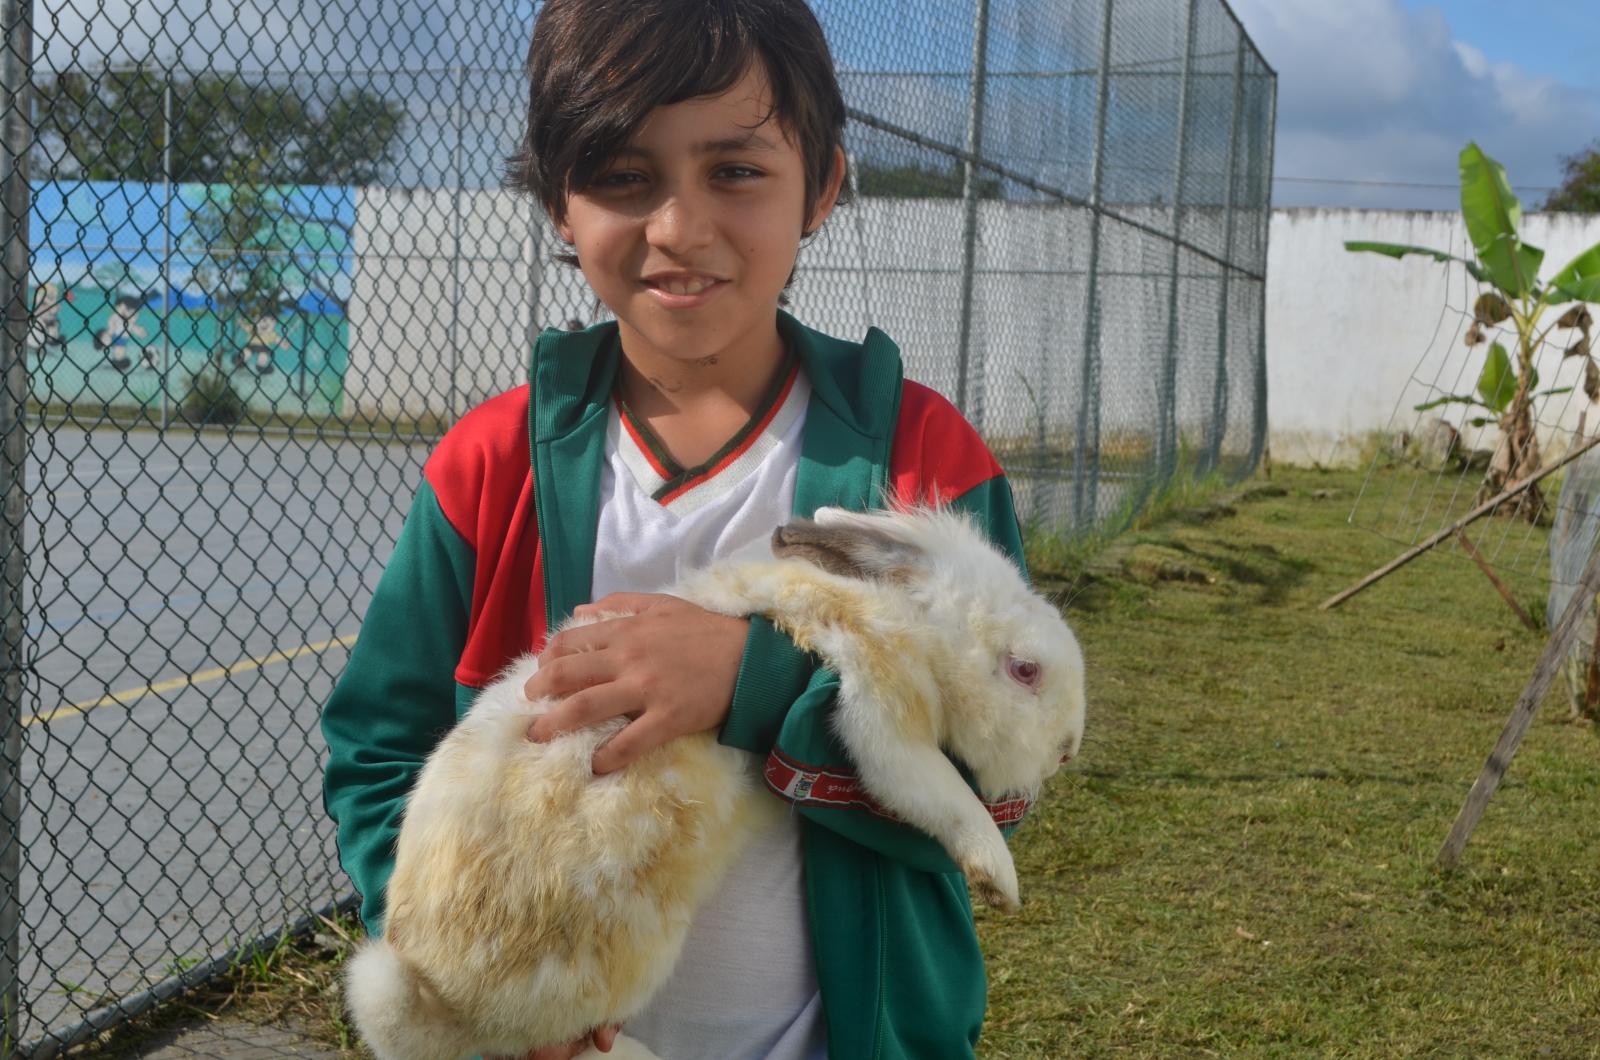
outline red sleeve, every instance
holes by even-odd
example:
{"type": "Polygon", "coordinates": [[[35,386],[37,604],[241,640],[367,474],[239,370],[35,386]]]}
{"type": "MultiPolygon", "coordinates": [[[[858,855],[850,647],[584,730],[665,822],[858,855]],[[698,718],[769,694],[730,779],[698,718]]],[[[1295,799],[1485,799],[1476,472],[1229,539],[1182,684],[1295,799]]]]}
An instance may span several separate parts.
{"type": "Polygon", "coordinates": [[[455,673],[458,682],[479,688],[516,657],[541,645],[545,637],[542,555],[534,510],[528,425],[529,386],[524,385],[489,400],[469,412],[443,438],[424,466],[424,475],[436,495],[445,518],[475,553],[473,596],[466,646],[455,673]]]}
{"type": "Polygon", "coordinates": [[[1002,470],[978,433],[947,399],[925,386],[906,379],[903,384],[899,418],[891,451],[889,485],[897,502],[941,505],[1002,474],[1002,470]]]}

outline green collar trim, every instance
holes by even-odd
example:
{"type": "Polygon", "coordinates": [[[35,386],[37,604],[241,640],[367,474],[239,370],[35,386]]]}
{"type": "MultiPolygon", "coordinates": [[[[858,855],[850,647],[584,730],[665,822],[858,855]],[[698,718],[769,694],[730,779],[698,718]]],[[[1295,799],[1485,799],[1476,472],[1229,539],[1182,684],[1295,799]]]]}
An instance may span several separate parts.
{"type": "MultiPolygon", "coordinates": [[[[547,624],[552,630],[590,597],[607,418],[621,354],[617,323],[608,321],[577,333],[548,329],[537,338],[530,363],[529,427],[534,494],[543,562],[547,624]]],[[[797,356],[812,388],[793,509],[796,516],[809,517],[821,506],[840,506],[857,510],[881,505],[887,482],[889,450],[898,416],[902,368],[898,348],[882,331],[871,327],[860,344],[837,339],[803,325],[786,312],[778,312],[778,332],[797,356]]]]}
{"type": "Polygon", "coordinates": [[[798,361],[789,356],[784,370],[762,396],[754,415],[742,426],[738,432],[706,460],[691,468],[685,468],[672,457],[658,437],[644,421],[635,417],[618,392],[617,399],[619,413],[629,430],[638,438],[664,482],[652,495],[659,503],[713,475],[729,456],[737,452],[767,427],[787,396],[799,373],[798,361]]]}
{"type": "MultiPolygon", "coordinates": [[[[847,428],[870,437],[891,436],[897,412],[882,400],[888,386],[898,387],[902,369],[898,347],[882,330],[870,327],[860,344],[835,338],[803,325],[787,312],[778,311],[778,332],[799,358],[817,400],[826,405],[847,428]]],[[[536,340],[529,375],[537,401],[529,412],[533,441],[550,440],[580,427],[589,416],[605,416],[621,353],[616,322],[604,322],[579,333],[547,328],[536,340]]]]}

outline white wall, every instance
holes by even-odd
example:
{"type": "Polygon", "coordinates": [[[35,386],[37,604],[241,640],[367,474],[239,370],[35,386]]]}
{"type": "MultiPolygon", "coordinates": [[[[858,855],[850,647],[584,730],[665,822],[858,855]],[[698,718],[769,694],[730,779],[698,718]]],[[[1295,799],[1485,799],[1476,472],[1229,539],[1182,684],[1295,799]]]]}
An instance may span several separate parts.
{"type": "MultiPolygon", "coordinates": [[[[535,329],[601,314],[577,271],[550,260],[557,247],[527,201],[501,192],[390,192],[373,188],[358,198],[354,291],[350,308],[349,411],[358,416],[453,416],[485,397],[523,382],[530,339],[535,329]],[[453,265],[459,223],[462,260],[453,265]]],[[[1087,210],[985,201],[981,206],[969,389],[973,418],[992,437],[1070,439],[1079,417],[1089,229],[1087,210]]],[[[904,351],[908,375],[955,397],[959,356],[962,206],[958,201],[865,199],[836,213],[819,238],[802,251],[793,308],[798,317],[839,336],[858,338],[874,323],[895,338],[904,351]]],[[[1102,238],[1102,436],[1108,449],[1118,437],[1154,435],[1158,419],[1156,393],[1168,338],[1170,243],[1110,222],[1102,238]]],[[[1222,289],[1215,268],[1185,255],[1180,300],[1179,427],[1197,441],[1208,437],[1217,361],[1216,301],[1222,289]]],[[[1227,379],[1229,452],[1249,452],[1255,357],[1254,325],[1230,335],[1236,364],[1227,379]]],[[[1202,210],[1186,212],[1186,232],[1221,249],[1221,231],[1202,210]]],[[[1171,222],[1160,210],[1147,210],[1138,220],[1160,226],[1171,222]]]]}
{"type": "Polygon", "coordinates": [[[529,202],[498,191],[401,190],[362,189],[357,196],[352,294],[348,318],[349,368],[345,378],[346,412],[359,417],[436,416],[451,420],[488,396],[521,382],[532,329],[533,290],[542,270],[533,267],[535,215],[529,202]]]}
{"type": "MultiPolygon", "coordinates": [[[[1273,460],[1288,463],[1354,464],[1375,433],[1414,428],[1424,417],[1441,416],[1459,425],[1471,414],[1462,405],[1422,414],[1412,408],[1444,393],[1471,393],[1483,364],[1485,346],[1468,349],[1462,343],[1479,289],[1462,270],[1415,256],[1400,260],[1344,250],[1346,240],[1415,244],[1472,257],[1467,233],[1457,213],[1303,209],[1277,211],[1273,218],[1268,268],[1267,343],[1269,441],[1273,460]]],[[[1542,213],[1524,217],[1523,239],[1546,250],[1546,276],[1600,240],[1600,217],[1542,213]]],[[[1580,390],[1548,401],[1542,419],[1547,440],[1557,431],[1574,429],[1580,413],[1591,406],[1580,390]]],[[[1551,351],[1539,363],[1542,388],[1582,384],[1582,366],[1551,351]]],[[[1477,447],[1493,447],[1494,431],[1464,428],[1464,442],[1477,447]]],[[[1600,409],[1588,416],[1589,429],[1600,426],[1600,409]]],[[[1511,350],[1511,335],[1499,338],[1511,350]]]]}
{"type": "MultiPolygon", "coordinates": [[[[1485,352],[1461,345],[1477,290],[1463,271],[1417,257],[1401,261],[1343,250],[1347,239],[1408,243],[1467,253],[1467,237],[1456,213],[1304,209],[1277,211],[1272,222],[1267,291],[1268,436],[1274,461],[1293,463],[1354,464],[1377,433],[1414,428],[1423,417],[1412,406],[1449,392],[1471,392],[1485,352]]],[[[486,396],[522,382],[531,335],[573,317],[592,322],[601,314],[576,271],[549,260],[556,246],[528,201],[499,192],[389,192],[373,188],[358,199],[354,294],[350,310],[349,408],[358,415],[458,415],[486,396]]],[[[978,280],[972,352],[974,416],[991,435],[1071,434],[1078,418],[1088,225],[1081,209],[983,202],[978,280]]],[[[874,322],[901,343],[910,375],[954,396],[959,333],[960,205],[957,201],[865,200],[836,214],[818,241],[803,250],[793,309],[803,318],[835,334],[857,338],[874,322]]],[[[1118,225],[1107,225],[1100,266],[1110,273],[1102,290],[1102,439],[1154,431],[1159,362],[1166,347],[1169,244],[1118,225]]],[[[1205,437],[1216,379],[1215,269],[1186,254],[1180,295],[1179,426],[1191,439],[1205,437]]],[[[1248,451],[1254,326],[1245,313],[1231,320],[1227,450],[1248,451]]],[[[1547,250],[1546,275],[1600,240],[1600,219],[1558,214],[1525,217],[1525,238],[1547,250]]],[[[1587,400],[1579,393],[1549,402],[1546,429],[1573,427],[1587,400]]],[[[1540,365],[1545,386],[1579,383],[1581,367],[1552,353],[1540,365]]],[[[1493,446],[1492,432],[1466,431],[1469,444],[1493,446]]],[[[1441,413],[1457,424],[1469,415],[1457,406],[1441,413]]],[[[1160,226],[1167,219],[1153,211],[1140,219],[1160,226]]]]}

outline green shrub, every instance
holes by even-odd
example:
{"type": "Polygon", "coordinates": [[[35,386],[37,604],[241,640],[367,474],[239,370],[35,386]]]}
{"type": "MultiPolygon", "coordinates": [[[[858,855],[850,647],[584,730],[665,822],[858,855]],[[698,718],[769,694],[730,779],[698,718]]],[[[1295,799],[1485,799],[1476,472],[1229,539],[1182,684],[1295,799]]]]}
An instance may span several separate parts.
{"type": "Polygon", "coordinates": [[[245,402],[226,374],[209,366],[191,378],[189,388],[182,402],[182,414],[187,421],[195,425],[210,424],[233,424],[242,420],[245,410],[245,402]]]}

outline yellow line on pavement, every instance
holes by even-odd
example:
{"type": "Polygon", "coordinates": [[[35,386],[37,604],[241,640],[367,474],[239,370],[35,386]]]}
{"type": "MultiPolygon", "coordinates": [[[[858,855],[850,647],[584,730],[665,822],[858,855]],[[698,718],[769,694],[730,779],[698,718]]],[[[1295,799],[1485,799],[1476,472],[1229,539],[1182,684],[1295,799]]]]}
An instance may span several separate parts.
{"type": "Polygon", "coordinates": [[[84,713],[113,704],[131,704],[148,695],[164,693],[250,671],[279,662],[288,661],[303,655],[320,653],[336,646],[348,646],[356,640],[356,634],[349,634],[318,643],[305,645],[292,650],[275,652],[259,659],[247,657],[229,666],[210,669],[181,677],[106,694],[98,698],[64,706],[50,713],[37,715],[24,721],[24,726],[40,723],[47,723],[62,717],[84,713]]]}

